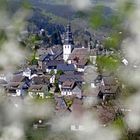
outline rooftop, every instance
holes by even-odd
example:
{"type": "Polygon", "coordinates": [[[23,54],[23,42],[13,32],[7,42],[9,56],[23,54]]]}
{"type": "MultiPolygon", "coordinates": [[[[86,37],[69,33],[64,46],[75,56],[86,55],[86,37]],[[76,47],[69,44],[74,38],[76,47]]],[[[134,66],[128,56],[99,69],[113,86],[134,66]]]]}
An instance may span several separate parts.
{"type": "Polygon", "coordinates": [[[77,82],[83,82],[84,80],[82,75],[78,74],[70,73],[72,74],[67,74],[61,75],[59,81],[61,82],[65,82],[63,81],[69,80],[77,82]]]}
{"type": "Polygon", "coordinates": [[[75,68],[73,64],[58,64],[57,66],[57,70],[68,71],[75,71],[75,68]]]}
{"type": "Polygon", "coordinates": [[[75,82],[73,81],[68,80],[64,82],[62,86],[62,88],[68,88],[72,89],[74,86],[75,82]]]}
{"type": "Polygon", "coordinates": [[[103,93],[111,94],[115,94],[117,92],[118,88],[118,86],[100,86],[100,91],[103,93]]]}
{"type": "Polygon", "coordinates": [[[68,59],[73,61],[76,65],[85,65],[87,63],[88,55],[89,53],[87,48],[75,48],[72,53],[68,59]]]}
{"type": "Polygon", "coordinates": [[[46,85],[41,85],[43,84],[39,85],[31,85],[29,89],[27,90],[30,91],[42,91],[43,89],[46,85]]]}

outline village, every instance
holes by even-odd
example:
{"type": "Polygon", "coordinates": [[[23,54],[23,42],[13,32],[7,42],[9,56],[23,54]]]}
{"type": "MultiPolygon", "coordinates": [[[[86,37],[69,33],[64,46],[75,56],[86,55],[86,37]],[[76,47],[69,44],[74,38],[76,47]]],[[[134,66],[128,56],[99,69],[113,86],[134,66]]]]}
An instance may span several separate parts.
{"type": "MultiPolygon", "coordinates": [[[[37,99],[46,101],[53,98],[54,110],[54,116],[57,115],[73,114],[77,118],[78,118],[77,122],[78,122],[84,113],[88,110],[92,110],[97,113],[99,119],[102,125],[105,126],[116,119],[118,115],[122,115],[121,108],[116,102],[115,100],[121,92],[121,87],[116,75],[110,72],[100,72],[97,65],[96,60],[97,56],[104,55],[110,55],[112,52],[105,49],[104,48],[100,41],[96,40],[92,43],[92,38],[89,38],[89,41],[84,46],[75,44],[71,27],[71,23],[69,22],[65,29],[65,33],[62,37],[63,45],[55,45],[47,48],[42,46],[38,48],[35,58],[37,62],[36,64],[29,64],[25,65],[23,69],[21,69],[16,72],[7,80],[7,77],[3,74],[0,75],[0,83],[1,91],[12,100],[16,98],[23,100],[26,98],[37,99]]],[[[79,123],[75,123],[70,126],[71,131],[79,131],[84,129],[84,126],[80,125],[79,123]]],[[[43,35],[45,31],[43,29],[39,31],[39,35],[43,35]]],[[[38,125],[36,127],[43,125],[41,120],[37,123],[38,125]]],[[[14,106],[18,106],[15,102],[14,106]]]]}

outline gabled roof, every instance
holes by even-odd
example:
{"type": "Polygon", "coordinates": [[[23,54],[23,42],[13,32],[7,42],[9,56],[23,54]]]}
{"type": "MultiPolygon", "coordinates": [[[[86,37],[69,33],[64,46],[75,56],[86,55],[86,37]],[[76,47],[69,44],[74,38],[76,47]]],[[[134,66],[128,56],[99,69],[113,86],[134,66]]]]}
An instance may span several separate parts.
{"type": "Polygon", "coordinates": [[[53,55],[48,53],[49,54],[44,54],[39,57],[39,61],[45,61],[53,59],[55,57],[53,55]]]}
{"type": "Polygon", "coordinates": [[[25,78],[22,74],[16,74],[16,76],[15,74],[11,80],[11,82],[23,82],[25,78]]]}
{"type": "Polygon", "coordinates": [[[63,64],[65,62],[62,60],[51,60],[46,62],[46,66],[51,67],[57,67],[58,64],[63,64]]]}
{"type": "Polygon", "coordinates": [[[62,85],[62,89],[73,89],[73,88],[75,84],[75,82],[74,81],[70,81],[69,80],[65,81],[62,85]]]}
{"type": "Polygon", "coordinates": [[[11,89],[15,90],[19,88],[17,87],[22,83],[18,82],[10,82],[6,87],[6,89],[10,90],[11,89]]]}
{"type": "Polygon", "coordinates": [[[49,53],[53,55],[54,57],[53,61],[54,60],[57,59],[59,56],[63,54],[63,50],[61,45],[54,45],[56,46],[51,46],[53,47],[49,48],[49,53]]]}
{"type": "Polygon", "coordinates": [[[46,85],[31,85],[29,89],[27,90],[30,91],[42,91],[45,86],[46,88],[46,85]]]}
{"type": "Polygon", "coordinates": [[[64,63],[66,64],[58,64],[57,66],[57,70],[61,70],[65,72],[66,71],[75,71],[75,68],[73,64],[68,64],[64,63]]]}
{"type": "Polygon", "coordinates": [[[73,63],[79,66],[83,66],[86,65],[88,59],[88,55],[89,53],[87,48],[75,48],[72,53],[68,59],[71,60],[72,60],[73,63]]]}
{"type": "Polygon", "coordinates": [[[118,88],[118,86],[102,86],[101,84],[100,89],[100,91],[105,94],[115,94],[117,92],[118,88]]]}
{"type": "Polygon", "coordinates": [[[83,82],[84,80],[82,76],[83,75],[77,74],[71,73],[73,74],[65,74],[60,76],[59,81],[59,82],[63,82],[67,80],[78,82],[83,82]]]}
{"type": "Polygon", "coordinates": [[[41,47],[37,50],[37,53],[39,56],[47,53],[48,49],[47,51],[47,48],[41,47]]]}
{"type": "Polygon", "coordinates": [[[80,90],[79,86],[76,85],[73,89],[72,92],[79,93],[77,92],[81,92],[81,88],[80,90]]]}
{"type": "Polygon", "coordinates": [[[105,86],[113,86],[117,85],[117,82],[115,78],[116,77],[110,76],[106,77],[103,77],[102,79],[104,83],[105,86]]]}
{"type": "Polygon", "coordinates": [[[35,77],[32,78],[32,83],[35,84],[45,84],[49,83],[49,79],[51,78],[51,75],[45,76],[44,74],[43,76],[39,76],[35,77]]]}

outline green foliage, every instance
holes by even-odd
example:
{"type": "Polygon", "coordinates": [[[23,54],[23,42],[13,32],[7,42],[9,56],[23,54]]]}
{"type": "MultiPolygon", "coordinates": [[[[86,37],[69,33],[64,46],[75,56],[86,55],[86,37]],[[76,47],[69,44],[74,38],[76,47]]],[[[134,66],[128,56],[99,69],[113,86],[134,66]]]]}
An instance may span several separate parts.
{"type": "Polygon", "coordinates": [[[91,26],[96,29],[104,25],[105,23],[104,18],[102,12],[103,14],[103,6],[98,6],[96,7],[95,7],[92,13],[92,15],[90,19],[91,26]]]}
{"type": "Polygon", "coordinates": [[[58,79],[56,76],[55,80],[55,84],[54,82],[55,87],[55,91],[53,92],[60,92],[59,84],[58,79]]]}
{"type": "Polygon", "coordinates": [[[58,76],[60,76],[64,74],[65,73],[61,70],[58,70],[57,73],[58,76]]]}
{"type": "Polygon", "coordinates": [[[29,36],[25,41],[26,46],[30,48],[32,50],[36,50],[40,47],[38,45],[41,39],[40,36],[36,35],[29,35],[29,36]]]}
{"type": "Polygon", "coordinates": [[[55,92],[60,92],[60,88],[59,87],[57,79],[55,82],[55,92]]]}
{"type": "Polygon", "coordinates": [[[33,8],[30,2],[28,1],[30,0],[22,0],[22,8],[28,10],[33,8]]]}
{"type": "Polygon", "coordinates": [[[118,66],[119,68],[120,62],[120,61],[118,57],[116,56],[112,56],[114,55],[110,56],[98,56],[96,60],[96,61],[99,71],[105,70],[109,71],[113,71],[117,70],[118,66]]]}
{"type": "Polygon", "coordinates": [[[113,13],[107,14],[106,13],[106,9],[107,11],[106,7],[105,7],[101,5],[95,7],[94,8],[91,14],[90,19],[90,23],[91,27],[93,27],[95,29],[99,29],[103,27],[108,27],[106,28],[114,29],[119,28],[117,27],[121,25],[123,20],[122,16],[120,16],[117,12],[113,11],[111,12],[113,13]]]}
{"type": "Polygon", "coordinates": [[[46,17],[46,18],[49,17],[50,18],[49,23],[54,23],[67,24],[67,20],[65,18],[58,16],[55,15],[55,14],[47,12],[44,10],[42,10],[42,15],[46,17]]]}
{"type": "Polygon", "coordinates": [[[0,0],[0,10],[7,10],[8,2],[5,0],[0,0]]]}
{"type": "Polygon", "coordinates": [[[123,18],[117,13],[116,13],[109,18],[108,19],[106,24],[113,29],[115,29],[119,28],[119,25],[120,27],[123,21],[123,18]]]}
{"type": "Polygon", "coordinates": [[[55,74],[54,70],[51,70],[50,75],[54,75],[55,74]]]}
{"type": "Polygon", "coordinates": [[[78,11],[77,13],[76,11],[75,18],[85,18],[89,15],[85,12],[83,11],[78,11]]]}
{"type": "Polygon", "coordinates": [[[73,100],[68,98],[64,98],[65,102],[67,106],[67,107],[71,107],[72,103],[73,105],[73,100]]]}
{"type": "Polygon", "coordinates": [[[4,30],[0,30],[0,46],[5,42],[7,38],[6,34],[4,30]]]}
{"type": "Polygon", "coordinates": [[[126,0],[122,3],[120,3],[119,8],[120,15],[125,19],[126,18],[133,12],[135,8],[135,4],[134,1],[130,0],[126,0]]]}
{"type": "Polygon", "coordinates": [[[47,138],[48,130],[49,129],[45,128],[40,129],[42,128],[38,129],[29,128],[26,132],[26,139],[29,140],[44,140],[44,139],[46,136],[47,138]]]}
{"type": "Polygon", "coordinates": [[[125,123],[122,117],[118,117],[115,121],[114,120],[112,124],[113,126],[113,127],[117,129],[124,130],[125,128],[125,123]]]}
{"type": "Polygon", "coordinates": [[[105,48],[110,49],[119,49],[119,47],[122,42],[122,35],[118,33],[113,33],[110,37],[105,40],[104,43],[105,48]]]}
{"type": "Polygon", "coordinates": [[[36,51],[34,51],[33,54],[30,59],[29,62],[31,65],[37,65],[38,64],[38,60],[36,58],[36,51]]]}

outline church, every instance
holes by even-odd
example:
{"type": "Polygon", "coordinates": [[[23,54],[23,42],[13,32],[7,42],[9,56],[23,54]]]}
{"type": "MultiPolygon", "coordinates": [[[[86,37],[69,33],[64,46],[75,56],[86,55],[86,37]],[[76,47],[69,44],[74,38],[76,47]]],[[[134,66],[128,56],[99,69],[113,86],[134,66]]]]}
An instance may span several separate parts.
{"type": "Polygon", "coordinates": [[[88,61],[88,59],[89,49],[84,47],[78,48],[76,48],[74,44],[73,35],[71,29],[71,24],[69,23],[66,27],[66,31],[64,39],[63,48],[63,60],[69,64],[74,64],[77,70],[81,72],[83,72],[86,65],[88,61]]]}

